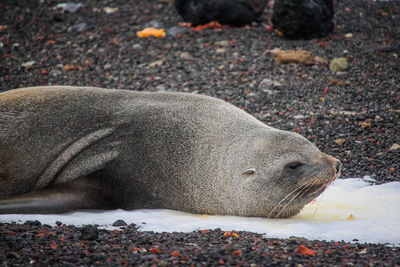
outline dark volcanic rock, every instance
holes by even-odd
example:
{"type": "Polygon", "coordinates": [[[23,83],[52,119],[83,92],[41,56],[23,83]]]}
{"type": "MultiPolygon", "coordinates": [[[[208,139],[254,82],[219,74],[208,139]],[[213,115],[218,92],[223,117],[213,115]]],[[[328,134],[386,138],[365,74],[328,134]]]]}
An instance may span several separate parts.
{"type": "Polygon", "coordinates": [[[86,240],[96,240],[98,237],[98,231],[97,226],[91,225],[86,225],[80,229],[80,238],[86,240]]]}
{"type": "Polygon", "coordinates": [[[123,220],[120,219],[116,221],[111,225],[114,226],[118,227],[121,226],[127,226],[128,224],[123,220]]]}
{"type": "Polygon", "coordinates": [[[217,21],[222,24],[226,24],[236,26],[241,26],[258,20],[266,4],[266,0],[175,0],[174,3],[176,9],[185,21],[191,22],[193,26],[195,26],[213,21],[217,21]]]}
{"type": "Polygon", "coordinates": [[[0,261],[3,266],[25,266],[29,265],[40,266],[140,266],[215,266],[219,265],[230,266],[367,266],[396,266],[400,264],[400,247],[389,247],[382,244],[366,244],[338,242],[314,241],[301,238],[292,238],[284,240],[269,238],[259,234],[244,232],[237,232],[237,237],[224,237],[224,232],[217,230],[206,230],[187,233],[159,233],[147,232],[143,233],[127,227],[121,231],[112,231],[102,230],[97,239],[93,241],[71,239],[69,236],[83,229],[78,227],[63,227],[57,226],[46,230],[40,229],[40,238],[36,226],[26,224],[22,230],[20,224],[0,224],[0,261]],[[313,251],[314,256],[307,256],[302,254],[300,249],[305,247],[313,251]],[[26,235],[34,235],[35,239],[25,239],[26,235]],[[142,242],[143,236],[147,236],[147,242],[142,242]]]}
{"type": "Polygon", "coordinates": [[[274,28],[280,30],[286,38],[293,39],[308,39],[328,36],[326,35],[333,30],[333,17],[334,13],[333,6],[333,0],[276,0],[274,4],[273,11],[272,21],[274,28]]]}

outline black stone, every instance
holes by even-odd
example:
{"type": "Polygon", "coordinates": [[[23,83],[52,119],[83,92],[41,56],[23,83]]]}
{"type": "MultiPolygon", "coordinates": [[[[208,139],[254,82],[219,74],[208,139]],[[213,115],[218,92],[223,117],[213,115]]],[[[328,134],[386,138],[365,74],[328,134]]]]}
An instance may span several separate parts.
{"type": "Polygon", "coordinates": [[[262,13],[266,4],[266,1],[260,0],[175,0],[174,4],[177,11],[185,21],[191,22],[193,27],[194,26],[205,24],[212,21],[217,21],[222,24],[228,24],[234,26],[242,26],[258,20],[262,13]]]}
{"type": "Polygon", "coordinates": [[[117,220],[111,225],[117,227],[122,226],[126,226],[128,225],[124,220],[118,219],[120,220],[117,220]]]}
{"type": "Polygon", "coordinates": [[[328,35],[333,29],[334,25],[332,21],[334,15],[333,2],[332,0],[276,0],[274,4],[273,11],[272,21],[274,28],[279,30],[287,39],[307,39],[323,37],[328,35]]]}
{"type": "Polygon", "coordinates": [[[91,225],[87,225],[80,229],[80,239],[87,240],[96,240],[98,237],[98,230],[96,226],[91,225]]]}

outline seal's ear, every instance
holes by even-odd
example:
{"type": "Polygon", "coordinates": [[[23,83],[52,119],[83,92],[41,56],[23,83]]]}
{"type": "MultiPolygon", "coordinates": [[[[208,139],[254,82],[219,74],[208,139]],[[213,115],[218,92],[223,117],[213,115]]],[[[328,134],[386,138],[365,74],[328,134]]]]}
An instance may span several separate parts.
{"type": "Polygon", "coordinates": [[[247,178],[248,178],[255,174],[255,169],[253,168],[249,168],[251,169],[248,169],[244,172],[241,174],[244,176],[247,178]]]}

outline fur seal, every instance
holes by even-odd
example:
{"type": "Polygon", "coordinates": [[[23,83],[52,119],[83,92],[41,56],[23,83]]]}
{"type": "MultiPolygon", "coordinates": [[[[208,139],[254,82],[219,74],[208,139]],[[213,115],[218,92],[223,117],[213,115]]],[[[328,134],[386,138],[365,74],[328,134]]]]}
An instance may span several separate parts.
{"type": "Polygon", "coordinates": [[[36,87],[11,90],[0,94],[0,213],[59,213],[79,209],[113,209],[164,208],[196,213],[268,217],[287,217],[297,214],[303,206],[320,194],[340,173],[340,161],[323,153],[305,138],[295,133],[280,130],[267,126],[242,110],[228,103],[211,97],[184,93],[154,93],[87,87],[53,87],[36,87]]]}

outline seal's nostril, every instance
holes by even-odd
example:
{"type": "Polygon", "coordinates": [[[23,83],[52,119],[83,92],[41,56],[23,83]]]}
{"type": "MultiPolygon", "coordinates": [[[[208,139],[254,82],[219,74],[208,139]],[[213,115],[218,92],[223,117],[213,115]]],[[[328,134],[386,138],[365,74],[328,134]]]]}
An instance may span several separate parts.
{"type": "Polygon", "coordinates": [[[336,174],[339,174],[341,172],[342,166],[341,162],[337,159],[334,157],[327,155],[325,155],[327,161],[331,167],[335,169],[336,174]]]}
{"type": "Polygon", "coordinates": [[[340,173],[342,165],[340,161],[338,160],[337,160],[334,165],[335,168],[337,173],[340,173]]]}

